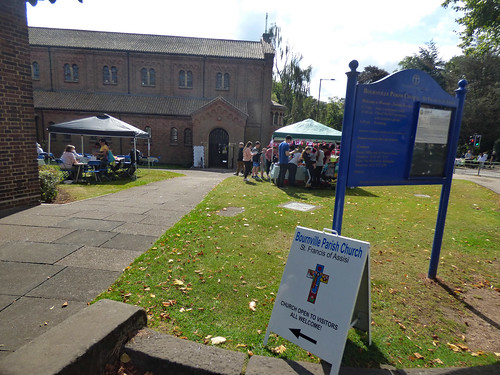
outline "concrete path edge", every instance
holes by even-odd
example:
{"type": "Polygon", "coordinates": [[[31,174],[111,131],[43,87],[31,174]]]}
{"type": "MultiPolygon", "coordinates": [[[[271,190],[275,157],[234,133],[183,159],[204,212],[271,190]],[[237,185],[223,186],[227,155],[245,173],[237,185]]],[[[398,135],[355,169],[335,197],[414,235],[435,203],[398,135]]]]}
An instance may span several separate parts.
{"type": "Polygon", "coordinates": [[[140,329],[146,326],[147,322],[146,312],[142,308],[109,300],[101,300],[76,313],[35,339],[4,358],[0,363],[0,375],[24,375],[28,374],[47,375],[76,375],[101,374],[106,364],[116,361],[123,345],[140,329]]]}

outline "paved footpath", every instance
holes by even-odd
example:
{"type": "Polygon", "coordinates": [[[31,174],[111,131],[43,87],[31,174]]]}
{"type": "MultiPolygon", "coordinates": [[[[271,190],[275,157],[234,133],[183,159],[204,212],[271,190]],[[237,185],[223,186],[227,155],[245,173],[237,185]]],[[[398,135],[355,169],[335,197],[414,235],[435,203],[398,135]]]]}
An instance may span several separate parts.
{"type": "Polygon", "coordinates": [[[148,249],[161,235],[198,204],[210,190],[231,174],[202,170],[182,170],[184,176],[125,190],[118,193],[61,205],[43,204],[0,219],[0,360],[9,354],[82,309],[99,294],[110,286],[133,260],[148,249]]]}

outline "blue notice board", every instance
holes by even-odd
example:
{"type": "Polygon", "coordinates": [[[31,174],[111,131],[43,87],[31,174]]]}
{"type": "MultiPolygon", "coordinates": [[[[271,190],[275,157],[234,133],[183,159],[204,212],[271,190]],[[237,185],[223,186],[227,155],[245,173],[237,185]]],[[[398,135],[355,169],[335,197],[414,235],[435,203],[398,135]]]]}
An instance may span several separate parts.
{"type": "MultiPolygon", "coordinates": [[[[416,70],[405,70],[393,74],[380,81],[370,84],[357,84],[355,96],[355,107],[352,125],[352,134],[347,179],[347,187],[361,186],[419,184],[443,184],[449,152],[456,152],[450,148],[450,133],[453,126],[458,100],[447,93],[426,73],[416,70]]],[[[344,151],[344,145],[340,148],[344,151]]]]}
{"type": "Polygon", "coordinates": [[[400,71],[372,84],[357,84],[358,62],[354,59],[349,65],[351,71],[346,73],[348,77],[344,110],[340,158],[332,229],[341,234],[346,187],[368,186],[442,184],[442,189],[431,257],[428,274],[429,278],[435,278],[437,269],[452,181],[454,163],[466,93],[467,80],[460,80],[454,97],[445,92],[431,76],[424,72],[412,69],[400,71]]]}

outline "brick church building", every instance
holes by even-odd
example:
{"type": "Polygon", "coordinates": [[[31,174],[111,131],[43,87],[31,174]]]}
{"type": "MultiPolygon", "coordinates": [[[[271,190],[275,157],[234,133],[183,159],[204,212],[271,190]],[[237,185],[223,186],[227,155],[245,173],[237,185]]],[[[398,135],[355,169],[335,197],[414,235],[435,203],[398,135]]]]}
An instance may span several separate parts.
{"type": "MultiPolygon", "coordinates": [[[[47,128],[50,124],[107,113],[150,133],[151,139],[151,155],[158,157],[162,163],[177,164],[186,167],[203,163],[204,167],[233,168],[236,163],[237,150],[239,141],[260,140],[264,145],[269,141],[274,130],[281,126],[285,107],[271,101],[272,74],[274,51],[266,33],[259,42],[247,41],[103,32],[29,27],[29,40],[31,59],[31,72],[37,141],[47,150],[48,137],[47,128]],[[195,145],[197,150],[204,160],[193,160],[195,145]]],[[[65,145],[69,143],[75,144],[79,150],[81,143],[80,136],[51,134],[51,151],[57,156],[61,154],[65,145]]],[[[130,139],[108,138],[114,154],[127,154],[132,146],[130,139]]],[[[91,151],[97,139],[84,136],[84,152],[91,151]]],[[[140,141],[137,147],[146,154],[147,141],[140,141]]]]}

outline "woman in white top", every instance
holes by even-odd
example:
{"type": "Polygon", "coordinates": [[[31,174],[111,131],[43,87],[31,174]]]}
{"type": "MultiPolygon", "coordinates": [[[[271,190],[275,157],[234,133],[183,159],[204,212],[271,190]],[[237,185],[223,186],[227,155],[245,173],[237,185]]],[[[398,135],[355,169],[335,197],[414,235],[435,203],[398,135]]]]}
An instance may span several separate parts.
{"type": "Polygon", "coordinates": [[[62,165],[63,169],[71,170],[71,177],[73,177],[76,172],[78,167],[75,165],[79,162],[78,161],[75,156],[76,155],[75,150],[75,146],[71,145],[67,145],[61,157],[62,165]]]}

